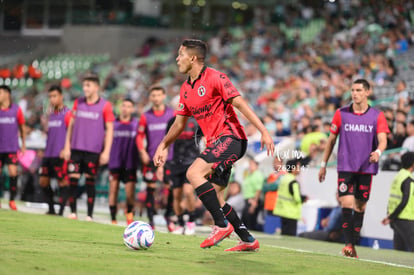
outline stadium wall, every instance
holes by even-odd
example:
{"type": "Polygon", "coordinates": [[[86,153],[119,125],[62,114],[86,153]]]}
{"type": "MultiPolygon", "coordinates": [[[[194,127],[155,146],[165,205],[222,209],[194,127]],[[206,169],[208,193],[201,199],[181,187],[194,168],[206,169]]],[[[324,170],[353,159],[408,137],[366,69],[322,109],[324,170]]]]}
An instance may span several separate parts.
{"type": "MultiPolygon", "coordinates": [[[[386,215],[390,187],[393,179],[396,174],[395,172],[385,171],[380,171],[379,174],[373,177],[371,196],[366,209],[363,227],[361,231],[361,236],[366,238],[373,239],[392,240],[393,236],[393,232],[389,226],[384,226],[380,223],[386,215]]],[[[323,207],[333,207],[337,205],[336,199],[337,181],[337,174],[336,169],[328,169],[326,178],[324,183],[319,183],[318,178],[319,169],[314,168],[310,168],[302,172],[300,180],[302,193],[303,193],[309,197],[309,201],[304,206],[304,208],[323,207]]]]}
{"type": "MultiPolygon", "coordinates": [[[[114,61],[115,60],[126,57],[133,56],[140,48],[149,37],[154,37],[166,41],[177,40],[177,47],[181,41],[181,38],[187,35],[191,35],[187,31],[170,29],[152,28],[125,26],[118,26],[112,25],[102,26],[80,25],[66,25],[63,30],[62,43],[66,52],[87,54],[89,53],[94,54],[109,53],[114,61]]],[[[194,32],[192,35],[196,35],[194,32]]]]}
{"type": "MultiPolygon", "coordinates": [[[[319,168],[310,168],[305,166],[298,178],[301,188],[301,194],[308,196],[308,201],[303,205],[302,214],[302,219],[298,224],[298,233],[305,231],[310,231],[314,230],[317,224],[319,211],[328,208],[332,208],[338,205],[336,198],[337,184],[337,173],[336,168],[328,168],[326,178],[323,183],[319,183],[318,176],[319,168]]],[[[368,245],[376,240],[389,242],[384,246],[390,246],[389,241],[393,239],[393,232],[389,226],[385,226],[381,224],[382,219],[386,216],[390,187],[396,172],[386,171],[380,171],[373,179],[370,199],[367,204],[361,236],[363,240],[368,245]]],[[[255,156],[260,160],[260,170],[267,175],[273,171],[272,165],[273,159],[262,152],[255,156]],[[262,157],[263,153],[266,156],[262,157]]],[[[243,158],[235,164],[234,178],[239,182],[243,183],[244,173],[248,168],[248,163],[247,158],[243,158]]],[[[290,141],[281,147],[285,148],[295,148],[289,145],[290,141]]]]}

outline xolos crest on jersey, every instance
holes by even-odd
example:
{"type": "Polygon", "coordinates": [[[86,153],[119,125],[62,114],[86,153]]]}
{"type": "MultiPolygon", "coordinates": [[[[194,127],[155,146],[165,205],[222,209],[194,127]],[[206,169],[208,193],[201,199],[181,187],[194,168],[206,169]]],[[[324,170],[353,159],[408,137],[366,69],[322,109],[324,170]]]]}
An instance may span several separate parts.
{"type": "Polygon", "coordinates": [[[206,94],[206,88],[204,86],[200,86],[198,89],[198,94],[201,98],[202,97],[206,94]]]}

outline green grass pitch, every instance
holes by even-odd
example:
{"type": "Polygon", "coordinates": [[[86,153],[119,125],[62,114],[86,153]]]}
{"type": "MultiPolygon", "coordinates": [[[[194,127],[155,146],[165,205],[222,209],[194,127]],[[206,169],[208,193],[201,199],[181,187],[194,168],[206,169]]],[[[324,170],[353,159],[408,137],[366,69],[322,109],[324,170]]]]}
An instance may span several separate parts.
{"type": "Polygon", "coordinates": [[[339,255],[342,245],[255,233],[261,244],[261,250],[256,253],[224,252],[223,250],[236,244],[236,239],[225,240],[218,246],[204,250],[198,247],[204,236],[181,236],[156,231],[154,244],[150,249],[139,251],[130,250],[123,243],[122,235],[124,228],[120,226],[71,220],[59,217],[18,212],[0,209],[0,274],[199,274],[414,274],[414,254],[387,250],[373,250],[369,248],[358,248],[360,259],[349,259],[339,255]]]}

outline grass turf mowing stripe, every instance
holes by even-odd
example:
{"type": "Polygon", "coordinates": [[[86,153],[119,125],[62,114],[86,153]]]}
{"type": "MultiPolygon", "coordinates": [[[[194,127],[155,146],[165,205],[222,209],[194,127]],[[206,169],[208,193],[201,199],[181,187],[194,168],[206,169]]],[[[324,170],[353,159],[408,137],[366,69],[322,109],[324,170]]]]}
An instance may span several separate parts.
{"type": "MultiPolygon", "coordinates": [[[[342,257],[352,260],[356,260],[373,263],[386,265],[394,267],[405,268],[414,270],[414,267],[400,264],[393,263],[382,261],[368,259],[354,258],[344,257],[344,256],[332,255],[337,257],[342,257]]],[[[280,246],[274,245],[265,244],[262,246],[267,246],[275,248],[298,252],[303,253],[326,255],[333,256],[331,255],[333,254],[317,252],[308,250],[291,248],[287,247],[280,246]]]]}

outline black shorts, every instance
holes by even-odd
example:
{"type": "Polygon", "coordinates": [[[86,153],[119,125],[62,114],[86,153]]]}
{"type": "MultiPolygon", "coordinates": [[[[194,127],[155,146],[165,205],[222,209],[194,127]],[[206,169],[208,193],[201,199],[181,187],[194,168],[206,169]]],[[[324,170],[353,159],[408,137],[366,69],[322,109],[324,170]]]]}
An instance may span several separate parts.
{"type": "Polygon", "coordinates": [[[59,180],[63,180],[65,177],[67,173],[67,167],[66,163],[63,159],[55,157],[44,157],[42,160],[40,169],[39,170],[39,175],[41,176],[53,178],[57,178],[59,180]]]}
{"type": "Polygon", "coordinates": [[[118,180],[124,183],[132,182],[136,183],[137,179],[137,169],[132,169],[116,168],[112,168],[114,169],[110,169],[110,178],[116,180],[118,180]]]}
{"type": "Polygon", "coordinates": [[[0,153],[0,168],[4,165],[14,164],[17,165],[18,161],[17,153],[15,152],[13,153],[0,153]]]}
{"type": "MultiPolygon", "coordinates": [[[[158,167],[155,166],[153,162],[149,162],[151,163],[148,165],[142,165],[142,169],[143,179],[146,183],[150,183],[159,181],[156,174],[158,167]]],[[[170,161],[167,161],[164,166],[164,176],[163,183],[168,184],[170,183],[171,171],[170,167],[171,165],[170,161]]]]}
{"type": "Polygon", "coordinates": [[[338,196],[353,195],[357,199],[364,202],[368,201],[370,196],[372,179],[373,175],[371,174],[366,174],[347,172],[338,172],[338,196]]]}
{"type": "Polygon", "coordinates": [[[86,151],[72,150],[71,153],[71,157],[69,161],[68,162],[68,174],[72,174],[77,173],[82,174],[82,173],[91,175],[92,176],[96,176],[97,172],[98,164],[100,155],[97,153],[88,152],[86,151]]]}
{"type": "Polygon", "coordinates": [[[172,188],[179,188],[183,187],[184,183],[189,183],[189,182],[186,176],[187,171],[191,164],[187,165],[179,164],[175,164],[171,165],[171,174],[170,178],[172,183],[172,188]]]}
{"type": "Polygon", "coordinates": [[[214,143],[210,145],[198,156],[208,163],[214,163],[213,167],[214,173],[209,176],[208,180],[215,184],[223,186],[227,186],[230,177],[232,165],[244,155],[246,151],[247,147],[247,140],[241,140],[236,138],[232,136],[222,136],[214,143]]]}

